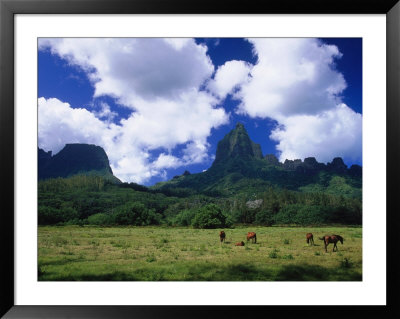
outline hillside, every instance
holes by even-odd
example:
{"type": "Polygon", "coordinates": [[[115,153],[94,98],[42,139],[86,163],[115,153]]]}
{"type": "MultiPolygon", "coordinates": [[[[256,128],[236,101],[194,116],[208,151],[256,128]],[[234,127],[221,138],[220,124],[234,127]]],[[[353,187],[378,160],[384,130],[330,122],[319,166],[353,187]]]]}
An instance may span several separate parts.
{"type": "Polygon", "coordinates": [[[243,125],[239,124],[219,142],[215,160],[207,171],[195,175],[185,170],[182,175],[174,176],[171,180],[147,187],[133,183],[122,183],[113,176],[107,156],[102,148],[94,145],[80,144],[69,144],[56,155],[39,150],[39,167],[38,210],[39,224],[46,225],[88,224],[105,225],[151,225],[162,224],[172,226],[191,226],[201,228],[226,227],[237,224],[274,225],[329,225],[333,224],[360,225],[362,221],[362,168],[356,164],[348,168],[339,156],[326,164],[317,162],[315,158],[309,157],[302,160],[285,160],[282,164],[274,155],[268,154],[263,156],[261,147],[251,140],[243,125]]]}
{"type": "Polygon", "coordinates": [[[103,148],[99,146],[87,144],[67,144],[60,152],[53,156],[51,152],[46,152],[39,148],[38,151],[38,180],[60,177],[68,177],[76,175],[90,175],[101,176],[108,180],[119,184],[121,181],[113,175],[113,173],[109,163],[108,157],[103,148]]]}
{"type": "Polygon", "coordinates": [[[215,161],[207,171],[196,174],[190,174],[186,172],[180,176],[175,176],[172,180],[154,185],[152,189],[157,190],[172,191],[176,189],[216,196],[229,196],[241,193],[259,193],[270,187],[305,192],[320,192],[357,198],[361,199],[362,175],[362,167],[353,164],[349,169],[340,157],[334,158],[331,162],[326,164],[317,162],[313,156],[304,159],[286,160],[281,164],[273,154],[268,154],[263,157],[260,145],[253,142],[242,124],[238,123],[236,128],[227,134],[218,144],[215,161]]]}

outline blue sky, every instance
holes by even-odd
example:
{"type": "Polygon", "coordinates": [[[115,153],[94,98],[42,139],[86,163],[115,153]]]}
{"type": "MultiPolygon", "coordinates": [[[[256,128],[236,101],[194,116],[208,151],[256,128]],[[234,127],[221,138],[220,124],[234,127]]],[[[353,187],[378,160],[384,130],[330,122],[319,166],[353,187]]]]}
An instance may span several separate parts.
{"type": "Polygon", "coordinates": [[[358,38],[286,38],[252,39],[230,38],[187,39],[81,38],[43,38],[39,40],[38,61],[38,146],[55,154],[67,143],[88,143],[102,146],[108,154],[114,174],[123,181],[151,185],[189,170],[193,174],[208,169],[213,161],[218,141],[240,122],[244,124],[252,140],[261,145],[264,154],[275,154],[281,161],[314,156],[320,162],[325,163],[340,155],[348,166],[362,163],[362,39],[358,38]]]}

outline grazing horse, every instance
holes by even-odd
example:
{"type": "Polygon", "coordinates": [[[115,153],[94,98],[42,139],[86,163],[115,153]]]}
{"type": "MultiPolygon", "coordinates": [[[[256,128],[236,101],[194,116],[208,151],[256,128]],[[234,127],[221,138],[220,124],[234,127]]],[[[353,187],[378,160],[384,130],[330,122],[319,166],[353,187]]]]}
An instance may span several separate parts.
{"type": "Polygon", "coordinates": [[[251,238],[253,242],[256,243],[256,233],[254,232],[248,232],[247,235],[247,240],[248,242],[251,238]]]}
{"type": "Polygon", "coordinates": [[[313,234],[311,233],[307,233],[306,236],[306,240],[307,244],[309,244],[314,245],[313,234]]]}
{"type": "Polygon", "coordinates": [[[327,235],[318,239],[325,241],[324,242],[325,246],[325,250],[327,253],[327,245],[328,247],[329,243],[333,243],[334,244],[333,249],[334,252],[336,247],[336,251],[338,250],[337,246],[337,242],[340,241],[343,245],[343,240],[344,240],[341,236],[337,235],[333,235],[329,236],[327,235]]]}
{"type": "Polygon", "coordinates": [[[221,244],[223,241],[225,241],[225,239],[226,235],[224,231],[220,231],[219,235],[221,244]]]}
{"type": "Polygon", "coordinates": [[[245,244],[242,240],[241,242],[235,243],[235,246],[244,246],[245,244]]]}

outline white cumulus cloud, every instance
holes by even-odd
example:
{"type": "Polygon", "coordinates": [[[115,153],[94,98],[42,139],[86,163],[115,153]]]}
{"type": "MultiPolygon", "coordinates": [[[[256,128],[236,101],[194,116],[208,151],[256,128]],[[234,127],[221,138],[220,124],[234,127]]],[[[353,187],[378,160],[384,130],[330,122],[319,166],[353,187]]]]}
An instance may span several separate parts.
{"type": "Polygon", "coordinates": [[[115,175],[124,181],[144,183],[154,176],[165,176],[165,169],[202,162],[209,159],[207,139],[212,129],[228,122],[229,118],[224,109],[218,106],[218,99],[211,94],[201,90],[202,85],[213,75],[214,67],[206,53],[207,49],[204,45],[197,45],[193,39],[127,39],[121,38],[105,39],[68,38],[64,39],[39,39],[39,50],[49,50],[85,72],[95,89],[94,98],[105,95],[115,98],[117,103],[132,110],[131,116],[114,125],[110,122],[116,115],[107,104],[103,103],[100,110],[73,109],[67,104],[55,99],[39,99],[39,133],[40,147],[55,153],[66,143],[76,142],[97,144],[103,147],[109,156],[111,166],[115,175]],[[184,146],[184,156],[181,160],[170,154],[179,144],[184,146]],[[64,110],[63,116],[53,116],[54,110],[47,104],[51,102],[64,110]],[[156,150],[162,153],[157,159],[152,159],[150,153],[156,150]],[[60,130],[59,123],[66,126],[60,130]]]}
{"type": "Polygon", "coordinates": [[[48,150],[52,150],[54,154],[58,152],[68,143],[79,143],[83,141],[90,144],[95,144],[99,145],[103,144],[102,136],[106,134],[109,130],[108,126],[103,122],[96,118],[94,114],[83,108],[75,109],[71,108],[68,103],[64,103],[55,98],[46,99],[42,97],[38,99],[38,146],[43,149],[48,150]]]}
{"type": "Polygon", "coordinates": [[[221,99],[225,98],[226,95],[232,93],[233,90],[241,84],[247,81],[249,73],[251,69],[251,64],[244,61],[231,60],[227,62],[223,65],[218,68],[215,75],[213,80],[208,83],[208,88],[221,99]]]}
{"type": "Polygon", "coordinates": [[[211,154],[207,154],[210,146],[207,140],[213,129],[229,122],[229,115],[220,104],[229,93],[240,102],[235,112],[254,118],[271,118],[279,124],[268,136],[277,143],[277,148],[281,160],[314,156],[320,161],[329,161],[336,156],[358,159],[361,155],[362,116],[343,103],[341,96],[346,87],[344,76],[335,68],[335,60],[343,56],[335,45],[327,45],[316,39],[305,38],[287,39],[249,39],[258,62],[254,65],[238,60],[228,61],[215,71],[205,45],[197,44],[193,39],[127,38],[45,38],[39,40],[39,50],[47,50],[84,71],[94,89],[93,101],[102,96],[112,97],[120,105],[129,109],[131,113],[129,117],[113,123],[118,114],[107,104],[100,102],[98,109],[72,108],[69,104],[54,98],[39,98],[39,147],[56,153],[67,143],[90,143],[102,146],[108,154],[114,174],[122,180],[144,183],[156,175],[165,178],[167,169],[213,160],[211,154]],[[179,147],[182,156],[172,155],[179,147]]]}
{"type": "Polygon", "coordinates": [[[316,115],[296,115],[285,118],[281,125],[271,132],[270,138],[278,142],[277,149],[280,153],[280,161],[287,159],[303,159],[310,156],[315,157],[322,162],[327,162],[338,156],[349,158],[353,160],[361,160],[362,142],[362,118],[361,114],[355,112],[344,104],[339,104],[335,108],[316,115]]]}
{"type": "MultiPolygon", "coordinates": [[[[184,127],[182,131],[178,129],[172,129],[168,126],[169,122],[158,118],[154,119],[154,123],[134,113],[129,119],[121,121],[121,125],[113,124],[107,121],[102,121],[96,117],[96,112],[90,112],[85,109],[75,108],[55,98],[46,99],[42,97],[38,99],[38,107],[39,125],[38,129],[39,141],[39,147],[47,151],[51,149],[55,155],[68,143],[82,143],[95,144],[104,148],[109,158],[111,167],[115,175],[125,181],[133,181],[139,183],[144,183],[154,176],[165,176],[165,169],[178,167],[203,162],[209,159],[208,150],[210,145],[206,140],[210,133],[211,125],[217,125],[219,121],[212,121],[208,123],[200,112],[199,125],[192,125],[192,131],[184,127]],[[152,150],[172,148],[179,144],[184,144],[182,159],[163,151],[155,160],[149,155],[152,150]],[[158,128],[158,132],[163,134],[159,135],[150,134],[151,124],[158,128]]],[[[220,113],[222,117],[216,116],[216,119],[224,120],[224,114],[220,113]]]]}
{"type": "Polygon", "coordinates": [[[281,160],[301,158],[314,156],[320,161],[328,161],[337,156],[344,156],[355,159],[361,159],[361,148],[362,116],[343,104],[341,95],[346,87],[346,82],[342,74],[335,69],[335,60],[343,56],[335,45],[327,45],[316,39],[308,38],[266,38],[248,39],[253,46],[253,52],[257,57],[257,63],[251,68],[249,79],[241,84],[240,89],[234,95],[240,102],[236,112],[255,118],[270,118],[278,122],[278,127],[271,133],[270,138],[276,141],[281,160]]]}
{"type": "Polygon", "coordinates": [[[39,50],[47,49],[65,59],[71,64],[78,66],[84,70],[94,86],[95,90],[95,96],[109,95],[118,99],[120,104],[136,109],[141,110],[141,100],[153,100],[158,98],[175,99],[189,90],[199,88],[202,83],[212,75],[214,67],[206,53],[207,49],[204,45],[197,45],[193,39],[131,38],[44,38],[39,40],[39,50]]]}
{"type": "Polygon", "coordinates": [[[253,49],[258,58],[257,64],[251,69],[251,80],[243,84],[238,95],[242,102],[239,107],[239,111],[254,117],[265,117],[278,118],[298,114],[312,114],[335,107],[340,101],[340,94],[346,87],[346,83],[342,74],[333,69],[334,58],[340,58],[341,54],[336,46],[323,44],[316,39],[302,38],[291,39],[287,38],[275,38],[261,39],[248,39],[253,45],[253,49]]]}

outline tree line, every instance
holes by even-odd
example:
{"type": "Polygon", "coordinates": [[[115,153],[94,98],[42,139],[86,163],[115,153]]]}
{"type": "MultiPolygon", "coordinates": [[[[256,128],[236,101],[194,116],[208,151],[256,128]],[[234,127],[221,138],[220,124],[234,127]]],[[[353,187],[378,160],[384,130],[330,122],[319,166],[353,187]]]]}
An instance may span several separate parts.
{"type": "Polygon", "coordinates": [[[38,225],[64,225],[68,224],[81,225],[89,224],[96,225],[133,225],[137,226],[148,225],[189,226],[200,228],[230,227],[236,224],[273,225],[316,225],[337,224],[362,225],[362,203],[360,198],[349,197],[321,192],[310,192],[292,191],[271,186],[256,193],[240,193],[224,197],[207,194],[200,194],[188,189],[168,190],[155,191],[134,183],[115,185],[98,176],[76,176],[68,178],[59,178],[39,181],[38,190],[38,225]]]}

